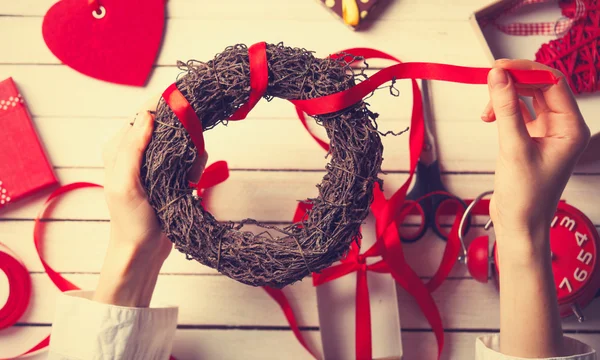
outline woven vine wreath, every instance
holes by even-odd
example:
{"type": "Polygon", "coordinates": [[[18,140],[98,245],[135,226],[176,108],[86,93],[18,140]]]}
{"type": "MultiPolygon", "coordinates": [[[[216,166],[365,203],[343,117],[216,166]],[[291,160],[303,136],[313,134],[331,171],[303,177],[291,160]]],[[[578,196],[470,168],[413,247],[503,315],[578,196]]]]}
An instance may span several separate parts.
{"type": "MultiPolygon", "coordinates": [[[[312,272],[318,272],[340,259],[360,234],[359,229],[369,212],[374,184],[381,166],[383,146],[374,121],[377,115],[370,111],[362,101],[342,111],[317,117],[317,123],[325,127],[331,146],[326,173],[318,187],[319,196],[308,200],[312,208],[301,222],[280,228],[249,219],[235,223],[217,221],[213,215],[204,209],[199,200],[193,196],[186,177],[199,153],[189,135],[169,106],[161,99],[157,108],[155,130],[146,152],[142,174],[142,181],[152,206],[156,211],[164,231],[179,251],[235,280],[254,286],[269,286],[279,288],[300,280],[312,272]],[[257,225],[267,230],[257,234],[241,229],[246,224],[257,225]]],[[[229,47],[206,64],[194,60],[178,64],[185,74],[176,81],[176,86],[192,106],[206,131],[226,121],[249,97],[250,85],[248,48],[244,45],[229,47]]],[[[267,45],[268,78],[267,100],[276,97],[284,99],[309,99],[336,93],[354,86],[358,77],[364,77],[364,68],[358,71],[351,69],[349,57],[317,59],[307,50],[278,45],[267,45]]]]}

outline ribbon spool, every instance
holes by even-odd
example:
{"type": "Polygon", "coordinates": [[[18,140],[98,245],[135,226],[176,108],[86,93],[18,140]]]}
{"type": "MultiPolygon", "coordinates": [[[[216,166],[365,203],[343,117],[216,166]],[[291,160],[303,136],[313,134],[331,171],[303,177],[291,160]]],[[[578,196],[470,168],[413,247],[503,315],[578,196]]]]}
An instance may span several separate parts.
{"type": "Polygon", "coordinates": [[[0,310],[0,330],[7,328],[13,325],[19,320],[26,310],[29,304],[31,295],[31,278],[29,273],[21,261],[14,256],[8,247],[0,243],[0,268],[6,275],[8,279],[9,291],[8,297],[6,302],[0,310]]]}

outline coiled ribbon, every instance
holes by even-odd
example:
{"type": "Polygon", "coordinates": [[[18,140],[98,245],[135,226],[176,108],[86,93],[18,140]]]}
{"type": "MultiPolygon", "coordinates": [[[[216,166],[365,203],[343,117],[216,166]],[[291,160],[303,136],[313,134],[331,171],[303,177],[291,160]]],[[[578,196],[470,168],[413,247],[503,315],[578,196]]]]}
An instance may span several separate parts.
{"type": "MultiPolygon", "coordinates": [[[[31,280],[28,271],[20,261],[0,249],[0,269],[6,272],[9,282],[9,297],[7,303],[0,311],[0,329],[14,325],[24,312],[30,302],[31,290],[31,280]]],[[[50,205],[54,200],[65,194],[79,189],[90,188],[102,188],[102,185],[86,182],[76,182],[60,187],[50,194],[35,218],[33,233],[34,243],[37,253],[46,273],[57,288],[61,291],[79,290],[80,288],[65,278],[45,261],[43,250],[44,241],[43,230],[43,224],[50,205]]],[[[226,162],[220,161],[212,164],[206,168],[198,185],[201,192],[222,182],[228,178],[229,172],[226,162]]],[[[46,348],[51,340],[49,335],[30,349],[14,358],[18,358],[46,348]]],[[[169,360],[176,360],[172,355],[169,360]]]]}

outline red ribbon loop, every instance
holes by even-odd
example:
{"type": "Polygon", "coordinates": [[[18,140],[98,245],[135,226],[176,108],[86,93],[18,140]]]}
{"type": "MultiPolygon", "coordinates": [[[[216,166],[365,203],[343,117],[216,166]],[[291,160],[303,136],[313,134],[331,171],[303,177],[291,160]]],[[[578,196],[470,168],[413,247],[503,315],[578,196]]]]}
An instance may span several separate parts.
{"type": "Polygon", "coordinates": [[[180,92],[175,83],[173,83],[163,92],[162,97],[166,103],[171,109],[184,127],[190,136],[192,141],[198,150],[198,155],[204,154],[205,150],[205,144],[203,134],[203,126],[195,111],[184,95],[180,92]]]}
{"type": "Polygon", "coordinates": [[[0,310],[0,330],[7,328],[15,324],[25,311],[30,301],[31,291],[31,279],[28,271],[20,260],[12,256],[8,248],[0,242],[0,270],[6,274],[9,286],[9,294],[6,303],[0,310]],[[3,251],[2,247],[6,248],[6,251],[3,251]]]}
{"type": "Polygon", "coordinates": [[[265,42],[260,42],[251,46],[248,50],[250,73],[250,82],[251,88],[248,101],[237,110],[228,120],[243,120],[254,107],[266,92],[268,85],[268,65],[265,42]]]}

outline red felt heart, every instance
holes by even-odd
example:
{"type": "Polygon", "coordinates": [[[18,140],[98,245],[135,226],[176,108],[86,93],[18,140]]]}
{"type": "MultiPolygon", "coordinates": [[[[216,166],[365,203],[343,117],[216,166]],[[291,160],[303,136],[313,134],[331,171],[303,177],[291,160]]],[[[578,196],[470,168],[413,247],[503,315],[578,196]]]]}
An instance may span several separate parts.
{"type": "Polygon", "coordinates": [[[45,42],[54,55],[67,65],[84,74],[102,80],[115,83],[138,86],[144,86],[150,73],[161,43],[164,26],[164,0],[61,0],[52,6],[45,15],[42,30],[45,42]]]}

